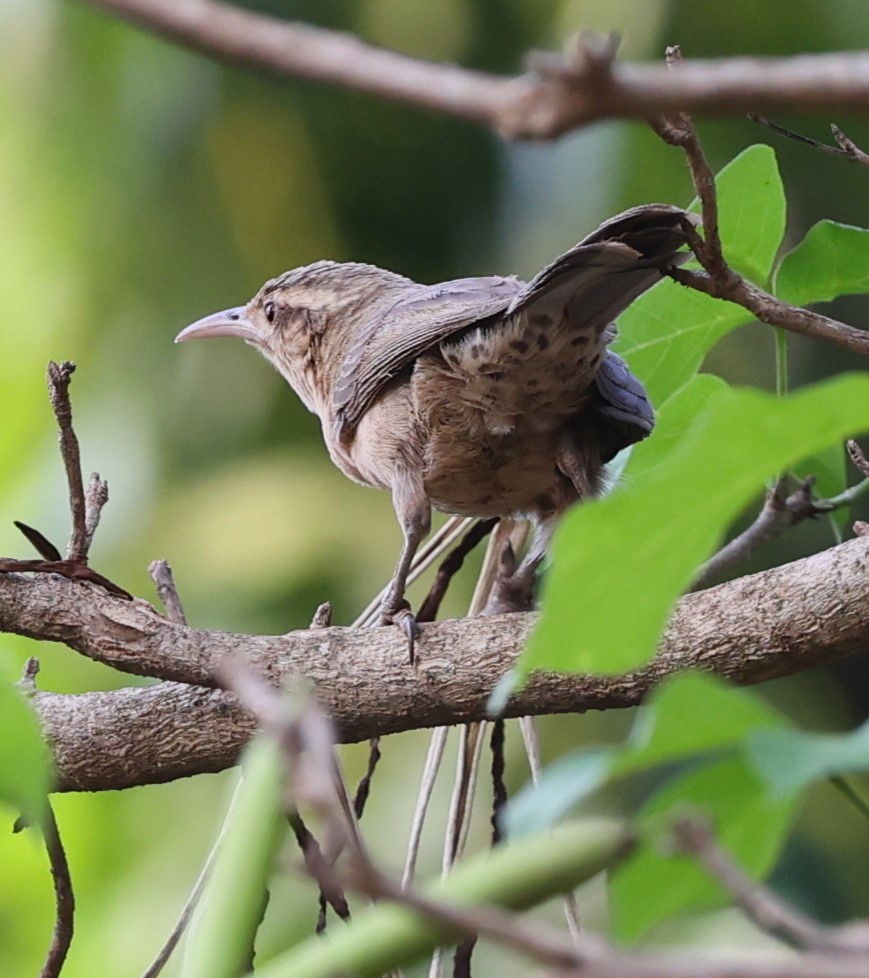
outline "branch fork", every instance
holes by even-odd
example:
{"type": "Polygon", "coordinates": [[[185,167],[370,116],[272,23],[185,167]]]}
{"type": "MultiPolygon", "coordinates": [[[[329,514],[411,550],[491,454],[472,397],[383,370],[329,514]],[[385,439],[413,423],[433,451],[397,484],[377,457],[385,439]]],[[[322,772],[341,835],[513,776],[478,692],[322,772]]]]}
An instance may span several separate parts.
{"type": "Polygon", "coordinates": [[[58,424],[60,450],[67,478],[72,527],[66,557],[39,531],[17,520],[15,525],[40,554],[41,560],[0,558],[0,573],[39,573],[58,574],[72,580],[86,581],[100,586],[114,594],[132,600],[131,594],[88,566],[88,554],[104,506],[108,500],[108,484],[96,473],[92,473],[86,492],[83,483],[78,440],[72,425],[72,412],[69,390],[71,377],[76,368],[72,361],[55,362],[49,361],[47,376],[50,402],[58,424]]]}

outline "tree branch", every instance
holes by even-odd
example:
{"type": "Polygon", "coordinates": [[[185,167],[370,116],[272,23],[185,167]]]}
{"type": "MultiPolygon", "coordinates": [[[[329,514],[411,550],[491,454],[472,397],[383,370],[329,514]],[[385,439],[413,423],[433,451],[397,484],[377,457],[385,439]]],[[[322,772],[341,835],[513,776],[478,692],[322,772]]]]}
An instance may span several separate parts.
{"type": "MultiPolygon", "coordinates": [[[[695,189],[701,204],[703,235],[691,223],[685,227],[688,244],[705,271],[674,268],[668,271],[674,280],[711,296],[738,304],[750,311],[761,322],[835,344],[856,353],[869,354],[869,332],[782,301],[745,279],[729,266],[723,253],[718,224],[718,206],[715,180],[689,113],[681,112],[651,121],[652,127],[666,143],[681,148],[685,154],[695,189]]],[[[688,63],[682,61],[679,46],[667,48],[667,68],[674,77],[681,76],[688,63]]]]}
{"type": "Polygon", "coordinates": [[[54,813],[49,805],[46,809],[42,830],[49,859],[55,895],[55,923],[50,947],[39,978],[56,978],[60,975],[72,941],[74,925],[75,902],[69,866],[54,813]]]}
{"type": "Polygon", "coordinates": [[[656,64],[612,63],[611,49],[584,37],[563,57],[553,55],[536,59],[537,73],[507,78],[447,64],[428,62],[368,44],[351,35],[282,20],[211,0],[84,0],[91,5],[217,59],[262,69],[279,75],[325,82],[488,126],[509,138],[550,139],[605,117],[647,119],[681,110],[709,116],[794,110],[828,114],[836,110],[869,110],[869,53],[851,52],[783,58],[736,58],[691,62],[673,74],[656,64]]]}
{"type": "MultiPolygon", "coordinates": [[[[498,679],[511,667],[536,619],[532,613],[433,623],[422,627],[419,664],[408,667],[403,640],[393,629],[328,628],[295,632],[282,636],[248,636],[196,630],[167,621],[143,602],[126,602],[88,584],[41,576],[0,575],[0,630],[63,644],[125,672],[162,677],[174,681],[148,687],[70,695],[37,692],[32,698],[55,752],[59,790],[103,790],[164,781],[230,767],[253,730],[253,722],[231,695],[212,688],[218,662],[226,655],[241,658],[274,684],[283,685],[305,676],[335,723],[342,741],[354,742],[389,733],[483,719],[488,696],[498,679]]],[[[814,556],[686,596],[678,604],[653,663],[627,676],[607,678],[538,674],[509,701],[507,717],[627,707],[637,704],[659,680],[683,668],[703,668],[745,685],[788,674],[865,649],[869,635],[869,537],[860,537],[814,556]]]]}
{"type": "Polygon", "coordinates": [[[668,273],[678,282],[714,297],[738,304],[750,311],[758,320],[768,325],[777,326],[808,337],[825,341],[856,353],[869,354],[869,332],[803,308],[794,306],[779,299],[728,269],[730,274],[726,277],[715,277],[702,272],[673,268],[668,273]]]}
{"type": "Polygon", "coordinates": [[[864,959],[869,950],[869,924],[863,920],[836,927],[820,924],[782,900],[770,889],[747,874],[716,840],[708,823],[701,819],[689,816],[680,818],[674,826],[674,833],[679,851],[694,857],[707,873],[721,884],[736,905],[759,929],[799,949],[813,951],[861,955],[864,959]]]}

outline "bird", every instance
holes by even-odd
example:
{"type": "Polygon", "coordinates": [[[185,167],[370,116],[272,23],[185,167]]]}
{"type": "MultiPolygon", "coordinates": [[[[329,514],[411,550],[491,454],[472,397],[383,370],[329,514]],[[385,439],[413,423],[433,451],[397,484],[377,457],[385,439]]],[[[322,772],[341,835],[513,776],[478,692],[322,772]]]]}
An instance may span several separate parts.
{"type": "Polygon", "coordinates": [[[525,283],[514,276],[469,277],[426,286],[371,264],[321,261],[285,272],[266,282],[247,304],[208,315],[182,329],[175,342],[218,336],[239,337],[266,357],[319,420],[330,460],[354,482],[389,491],[404,541],[399,558],[380,608],[380,622],[398,624],[406,635],[412,661],[418,627],[404,593],[413,556],[430,529],[432,508],[449,514],[485,518],[525,517],[535,528],[522,562],[507,561],[491,604],[496,611],[526,608],[532,585],[560,516],[574,503],[596,497],[602,489],[605,465],[620,451],[650,435],[655,415],[642,383],[609,347],[617,333],[614,320],[631,302],[688,257],[686,228],[697,220],[676,206],[650,203],[611,218],[525,283]]]}

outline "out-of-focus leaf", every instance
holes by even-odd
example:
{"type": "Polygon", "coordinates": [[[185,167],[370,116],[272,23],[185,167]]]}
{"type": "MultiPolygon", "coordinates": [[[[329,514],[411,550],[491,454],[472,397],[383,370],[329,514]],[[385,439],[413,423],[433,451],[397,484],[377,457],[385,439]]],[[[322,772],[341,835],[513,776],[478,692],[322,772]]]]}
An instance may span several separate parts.
{"type": "Polygon", "coordinates": [[[700,415],[704,413],[714,397],[730,389],[726,381],[712,374],[696,374],[667,400],[658,412],[653,436],[635,445],[627,464],[624,478],[629,483],[639,477],[645,476],[668,458],[685,436],[700,415]]]}
{"type": "Polygon", "coordinates": [[[545,583],[541,619],[518,666],[526,673],[535,668],[615,674],[635,667],[652,657],[669,613],[703,561],[709,556],[729,524],[770,474],[788,467],[801,457],[866,428],[869,423],[869,377],[851,376],[815,386],[780,400],[753,390],[722,391],[699,418],[668,461],[603,500],[578,507],[565,518],[554,541],[553,567],[545,583]]]}
{"type": "Polygon", "coordinates": [[[504,819],[504,826],[508,835],[514,837],[536,833],[558,822],[576,805],[608,781],[620,752],[615,747],[594,747],[570,753],[544,770],[538,783],[525,788],[509,802],[504,819]]]}
{"type": "Polygon", "coordinates": [[[23,814],[30,823],[36,824],[41,820],[50,786],[51,773],[50,758],[36,719],[21,693],[8,681],[0,679],[0,800],[23,814]]]}
{"type": "Polygon", "coordinates": [[[233,978],[247,971],[256,933],[264,911],[268,883],[273,871],[279,845],[286,832],[286,820],[282,802],[284,766],[279,747],[273,739],[264,737],[256,740],[246,749],[242,769],[242,782],[238,787],[226,819],[226,829],[210,880],[192,928],[182,971],[183,978],[233,978]]]}
{"type": "Polygon", "coordinates": [[[869,770],[869,720],[850,734],[814,734],[796,730],[760,730],[751,735],[748,747],[749,758],[756,772],[778,797],[796,794],[817,780],[852,772],[869,770]]]}
{"type": "Polygon", "coordinates": [[[654,691],[647,704],[640,712],[622,756],[613,768],[616,774],[677,760],[695,754],[728,747],[741,742],[754,731],[781,727],[787,722],[782,715],[758,696],[747,690],[732,687],[718,677],[700,672],[686,672],[669,679],[654,691]]]}
{"type": "Polygon", "coordinates": [[[732,687],[719,678],[708,674],[689,672],[670,677],[658,687],[639,711],[629,738],[622,747],[595,747],[572,753],[544,770],[538,784],[526,787],[508,805],[505,824],[509,835],[518,835],[539,831],[558,821],[572,808],[610,780],[699,755],[723,750],[745,742],[753,732],[782,726],[787,720],[752,692],[732,687]]]}
{"type": "Polygon", "coordinates": [[[777,296],[790,303],[802,305],[832,300],[841,295],[869,292],[869,230],[842,224],[828,220],[822,220],[813,226],[795,249],[784,256],[775,278],[775,290],[777,296]]]}
{"type": "Polygon", "coordinates": [[[613,874],[610,891],[610,905],[614,931],[624,941],[635,941],[651,928],[677,913],[711,908],[726,903],[726,894],[692,858],[672,855],[665,843],[673,817],[693,811],[712,817],[712,826],[717,840],[742,868],[759,879],[771,870],[781,848],[793,816],[795,802],[793,798],[773,799],[742,757],[734,757],[674,779],[652,798],[641,815],[646,828],[642,844],[613,874]]]}

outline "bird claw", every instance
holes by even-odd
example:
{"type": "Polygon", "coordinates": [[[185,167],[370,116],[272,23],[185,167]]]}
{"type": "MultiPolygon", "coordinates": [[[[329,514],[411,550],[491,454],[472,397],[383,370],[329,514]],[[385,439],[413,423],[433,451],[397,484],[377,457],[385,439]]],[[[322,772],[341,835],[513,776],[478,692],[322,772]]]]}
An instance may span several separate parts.
{"type": "Polygon", "coordinates": [[[500,556],[500,565],[487,603],[481,614],[485,616],[528,611],[533,608],[533,591],[536,575],[536,564],[529,566],[517,566],[517,561],[512,546],[508,543],[504,548],[500,556]]]}
{"type": "Polygon", "coordinates": [[[416,640],[419,636],[419,627],[408,603],[404,602],[395,611],[381,611],[381,623],[385,625],[394,625],[399,627],[406,637],[409,662],[412,666],[415,661],[415,646],[416,640]]]}

